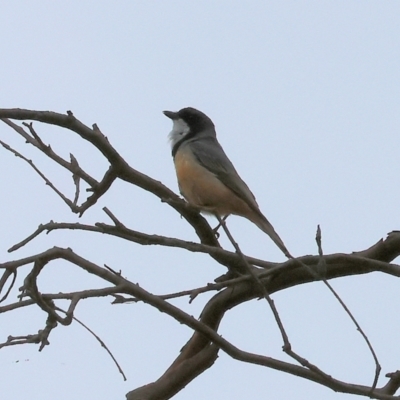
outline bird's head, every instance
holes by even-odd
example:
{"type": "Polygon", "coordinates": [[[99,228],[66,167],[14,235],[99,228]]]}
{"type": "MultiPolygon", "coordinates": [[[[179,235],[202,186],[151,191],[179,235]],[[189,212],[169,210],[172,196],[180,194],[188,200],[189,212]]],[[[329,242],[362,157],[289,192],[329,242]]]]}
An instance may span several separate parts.
{"type": "Polygon", "coordinates": [[[191,107],[186,107],[177,112],[169,111],[163,111],[164,115],[171,119],[173,123],[173,128],[169,135],[171,142],[173,148],[177,142],[181,142],[185,139],[195,136],[204,132],[214,131],[214,125],[211,119],[201,111],[191,107]]]}

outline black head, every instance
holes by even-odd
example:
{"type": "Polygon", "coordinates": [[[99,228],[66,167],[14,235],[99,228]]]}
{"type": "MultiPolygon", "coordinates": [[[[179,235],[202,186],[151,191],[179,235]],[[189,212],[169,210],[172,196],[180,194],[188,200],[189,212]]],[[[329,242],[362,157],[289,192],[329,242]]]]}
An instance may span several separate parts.
{"type": "Polygon", "coordinates": [[[212,121],[207,115],[200,111],[194,108],[190,107],[186,107],[178,111],[179,112],[164,111],[165,115],[173,120],[177,120],[181,119],[186,123],[189,128],[192,135],[202,131],[210,128],[214,128],[214,125],[212,121]]]}
{"type": "Polygon", "coordinates": [[[215,139],[216,135],[214,125],[210,118],[200,111],[190,107],[186,107],[177,112],[167,111],[162,112],[173,121],[173,128],[169,135],[172,149],[172,155],[174,156],[182,144],[186,141],[193,139],[207,138],[211,137],[215,139]]]}

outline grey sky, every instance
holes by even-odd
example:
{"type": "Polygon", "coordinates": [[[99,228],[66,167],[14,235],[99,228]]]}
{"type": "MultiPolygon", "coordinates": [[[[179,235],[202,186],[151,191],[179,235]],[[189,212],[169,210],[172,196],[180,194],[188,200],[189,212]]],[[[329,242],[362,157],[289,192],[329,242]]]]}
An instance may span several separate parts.
{"type": "MultiPolygon", "coordinates": [[[[392,230],[400,229],[399,149],[400,103],[400,3],[396,1],[214,1],[188,2],[24,1],[4,2],[0,15],[0,35],[2,39],[0,108],[18,107],[63,112],[70,110],[86,124],[96,123],[132,166],[178,191],[167,136],[172,124],[161,112],[193,105],[206,113],[214,120],[221,145],[256,196],[261,208],[295,256],[317,253],[314,239],[317,224],[321,224],[325,253],[357,251],[369,247],[392,230]]],[[[60,327],[51,335],[51,345],[39,354],[35,345],[1,349],[2,398],[14,400],[33,396],[39,399],[117,399],[133,388],[155,380],[168,367],[192,332],[144,304],[111,306],[108,298],[80,306],[77,315],[108,344],[129,378],[125,384],[105,352],[80,326],[60,327]]],[[[208,257],[160,247],[144,247],[92,235],[54,233],[40,238],[12,255],[5,250],[34,231],[41,222],[78,220],[27,165],[1,149],[0,162],[2,187],[0,244],[2,261],[27,256],[55,245],[68,247],[99,264],[107,264],[154,293],[160,294],[202,286],[226,271],[208,257]]],[[[273,295],[295,350],[339,379],[362,384],[371,384],[375,366],[360,335],[322,284],[315,283],[273,295]]],[[[261,399],[350,398],[290,375],[233,361],[222,352],[214,366],[177,395],[176,399],[261,399]]],[[[385,374],[400,368],[399,329],[399,289],[395,279],[376,274],[332,281],[363,327],[376,349],[385,374]]],[[[108,221],[100,207],[108,206],[125,224],[134,229],[196,241],[195,234],[176,213],[152,195],[119,182],[80,222],[108,221]]],[[[255,300],[229,313],[219,332],[241,348],[284,359],[279,334],[266,303],[255,300]]],[[[35,125],[46,141],[67,158],[71,151],[88,170],[99,178],[106,166],[98,154],[71,133],[35,125]]],[[[250,222],[233,216],[228,225],[245,253],[269,260],[284,260],[278,248],[250,222]]],[[[46,272],[41,280],[44,289],[58,291],[102,285],[91,277],[61,263],[46,272]]],[[[73,193],[72,179],[28,147],[6,125],[0,125],[0,137],[31,157],[70,197],[73,193]]],[[[0,342],[8,336],[33,333],[44,325],[44,313],[32,310],[1,316],[0,342]]],[[[188,305],[186,301],[173,302],[197,317],[207,297],[188,305]]]]}

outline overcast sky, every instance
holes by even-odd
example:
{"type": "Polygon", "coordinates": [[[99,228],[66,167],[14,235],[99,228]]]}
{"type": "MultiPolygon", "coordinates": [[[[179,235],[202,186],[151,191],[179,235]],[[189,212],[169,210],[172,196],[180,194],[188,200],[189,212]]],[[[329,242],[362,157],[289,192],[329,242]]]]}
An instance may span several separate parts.
{"type": "MultiPolygon", "coordinates": [[[[130,165],[178,192],[167,136],[172,124],[161,112],[189,106],[199,108],[213,119],[221,144],[255,195],[260,207],[295,256],[317,253],[314,240],[317,223],[322,227],[324,253],[349,252],[365,249],[393,230],[400,230],[399,140],[400,120],[400,1],[321,1],[75,1],[64,2],[46,1],[12,1],[2,3],[0,18],[1,55],[0,66],[0,108],[14,107],[62,112],[70,110],[86,125],[96,123],[130,165]]],[[[75,314],[106,342],[129,378],[124,382],[106,353],[91,336],[77,324],[57,328],[50,337],[51,344],[40,353],[35,345],[1,349],[0,354],[3,399],[123,399],[127,391],[157,379],[175,358],[193,332],[145,304],[112,306],[107,298],[82,304],[75,314]]],[[[8,254],[7,249],[34,231],[41,222],[78,220],[26,163],[0,148],[1,185],[0,262],[38,253],[56,245],[70,248],[99,265],[107,264],[154,294],[162,294],[203,286],[226,271],[209,257],[177,250],[141,246],[95,235],[60,232],[41,237],[16,253],[8,254]]],[[[372,384],[375,366],[364,342],[344,312],[320,282],[290,289],[273,296],[295,350],[336,378],[360,384],[372,384]]],[[[235,361],[221,352],[216,364],[178,394],[175,399],[344,399],[351,398],[296,377],[235,361]]],[[[399,283],[393,278],[376,273],[331,281],[367,333],[383,366],[382,375],[400,369],[399,324],[399,283]]],[[[119,182],[79,222],[110,222],[100,208],[108,206],[129,228],[196,241],[193,229],[174,211],[149,193],[119,182]]],[[[266,302],[252,301],[228,313],[219,332],[240,348],[287,360],[281,350],[281,339],[266,302]]],[[[99,154],[70,132],[34,124],[45,141],[67,159],[72,151],[83,167],[99,179],[107,166],[99,154]]],[[[284,257],[264,233],[245,219],[230,217],[227,223],[245,253],[268,260],[283,261],[284,257]]],[[[48,268],[39,282],[43,291],[56,292],[102,286],[101,282],[61,262],[48,268]]],[[[75,193],[71,177],[31,149],[5,125],[0,125],[0,137],[31,158],[70,198],[75,193]]],[[[44,326],[45,314],[34,308],[0,316],[0,343],[9,336],[35,333],[44,326]]],[[[197,318],[209,296],[202,296],[189,306],[186,299],[172,302],[197,318]]],[[[222,237],[223,246],[232,246],[222,237]]]]}

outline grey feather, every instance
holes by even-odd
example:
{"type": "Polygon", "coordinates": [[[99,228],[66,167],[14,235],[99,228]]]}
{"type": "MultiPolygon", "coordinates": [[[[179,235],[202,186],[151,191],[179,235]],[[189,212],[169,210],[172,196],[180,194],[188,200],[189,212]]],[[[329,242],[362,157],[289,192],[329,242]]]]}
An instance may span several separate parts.
{"type": "Polygon", "coordinates": [[[240,177],[236,170],[219,143],[215,137],[205,136],[200,137],[196,137],[190,140],[190,148],[200,164],[213,173],[219,180],[239,197],[247,203],[251,209],[257,213],[260,213],[258,205],[253,194],[245,183],[240,177]]]}
{"type": "Polygon", "coordinates": [[[280,237],[265,216],[261,212],[254,196],[244,181],[240,177],[236,170],[219,143],[215,137],[208,135],[199,135],[187,141],[191,150],[201,165],[211,172],[227,187],[246,203],[261,219],[253,221],[259,228],[269,235],[274,242],[283,252],[289,258],[293,258],[280,237]]]}

